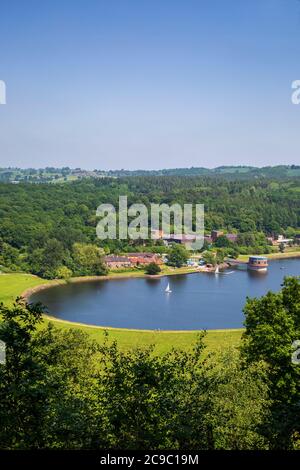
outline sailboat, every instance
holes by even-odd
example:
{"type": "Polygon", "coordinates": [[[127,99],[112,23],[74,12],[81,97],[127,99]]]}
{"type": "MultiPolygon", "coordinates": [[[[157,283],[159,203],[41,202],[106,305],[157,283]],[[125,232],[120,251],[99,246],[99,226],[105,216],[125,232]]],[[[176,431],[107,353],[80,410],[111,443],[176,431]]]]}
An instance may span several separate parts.
{"type": "Polygon", "coordinates": [[[219,274],[219,265],[217,265],[215,269],[215,274],[219,274]]]}
{"type": "Polygon", "coordinates": [[[171,293],[172,291],[170,288],[169,282],[165,290],[166,293],[171,293]]]}

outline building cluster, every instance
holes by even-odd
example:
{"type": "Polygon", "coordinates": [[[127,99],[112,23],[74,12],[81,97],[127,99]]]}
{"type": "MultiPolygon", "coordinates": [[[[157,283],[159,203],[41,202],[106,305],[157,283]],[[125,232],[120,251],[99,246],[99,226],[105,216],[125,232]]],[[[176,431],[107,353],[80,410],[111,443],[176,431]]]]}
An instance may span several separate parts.
{"type": "MultiPolygon", "coordinates": [[[[172,243],[179,243],[185,245],[186,247],[197,240],[198,235],[185,235],[180,234],[178,235],[174,234],[166,236],[161,230],[157,232],[157,237],[163,240],[167,246],[172,243]]],[[[238,239],[238,233],[225,233],[221,230],[212,230],[210,235],[204,235],[204,241],[210,244],[215,243],[219,237],[223,236],[227,238],[231,243],[236,243],[238,239]]],[[[286,238],[282,235],[278,235],[278,238],[271,237],[267,237],[268,242],[274,246],[277,246],[281,244],[288,245],[295,243],[295,241],[300,240],[300,235],[297,235],[293,238],[286,238]]]]}
{"type": "Polygon", "coordinates": [[[111,255],[107,255],[105,258],[105,262],[109,269],[121,268],[125,268],[132,267],[145,266],[151,263],[154,263],[159,265],[163,263],[163,262],[160,256],[154,253],[142,253],[136,252],[138,253],[129,253],[125,256],[111,255]]]}
{"type": "MultiPolygon", "coordinates": [[[[138,252],[134,253],[129,253],[125,255],[115,255],[113,254],[105,256],[105,262],[109,269],[126,268],[131,268],[141,266],[145,266],[151,263],[154,263],[160,265],[165,261],[160,255],[149,252],[138,252]]],[[[154,237],[157,239],[163,240],[166,246],[170,245],[173,243],[178,243],[183,245],[187,248],[197,240],[197,236],[193,235],[177,234],[165,235],[162,230],[157,230],[154,237]]],[[[233,243],[237,242],[238,234],[234,233],[225,233],[220,230],[212,230],[210,235],[205,235],[204,239],[209,245],[216,242],[219,237],[224,236],[233,243]]],[[[274,246],[278,246],[281,244],[288,245],[295,242],[298,238],[300,244],[300,235],[296,235],[294,239],[286,238],[282,235],[279,235],[276,239],[272,237],[267,238],[268,242],[274,246]]],[[[199,265],[199,259],[193,259],[189,259],[187,264],[191,266],[199,265]]]]}
{"type": "Polygon", "coordinates": [[[228,233],[224,234],[224,232],[220,230],[212,230],[210,235],[208,235],[204,236],[204,240],[209,244],[216,242],[216,241],[219,237],[224,236],[230,241],[235,243],[237,241],[238,235],[239,234],[233,233],[228,233]]]}
{"type": "MultiPolygon", "coordinates": [[[[294,239],[292,238],[286,238],[282,235],[278,235],[278,238],[270,237],[267,238],[268,242],[274,246],[278,246],[281,244],[285,245],[286,246],[294,243],[294,239]]],[[[296,237],[297,239],[297,236],[296,237]]]]}
{"type": "MultiPolygon", "coordinates": [[[[194,235],[177,234],[172,234],[167,236],[163,234],[162,230],[156,231],[156,238],[161,239],[168,245],[174,243],[179,243],[184,245],[187,247],[192,243],[196,242],[200,236],[194,235]]],[[[224,234],[224,232],[220,230],[212,230],[210,235],[205,235],[203,240],[210,244],[214,243],[220,236],[224,236],[232,242],[236,242],[239,234],[233,233],[228,233],[224,234]]]]}

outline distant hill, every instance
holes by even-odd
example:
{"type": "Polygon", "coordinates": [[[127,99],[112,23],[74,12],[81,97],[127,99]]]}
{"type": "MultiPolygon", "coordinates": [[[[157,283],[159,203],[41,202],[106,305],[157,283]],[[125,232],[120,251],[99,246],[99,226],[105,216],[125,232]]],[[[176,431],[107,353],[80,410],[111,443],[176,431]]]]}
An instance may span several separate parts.
{"type": "Polygon", "coordinates": [[[300,165],[281,165],[279,166],[270,166],[261,168],[248,166],[222,166],[211,169],[201,167],[179,168],[156,170],[113,170],[102,173],[108,176],[118,177],[127,176],[200,176],[219,176],[245,178],[257,177],[266,178],[272,178],[296,176],[300,176],[300,165]]]}
{"type": "Polygon", "coordinates": [[[228,179],[274,178],[300,177],[300,165],[280,165],[278,166],[255,167],[249,166],[222,166],[212,169],[202,167],[176,168],[156,170],[128,170],[124,169],[118,170],[96,170],[90,171],[79,168],[73,169],[68,167],[60,168],[47,167],[40,169],[36,169],[30,168],[26,169],[14,168],[0,168],[0,181],[4,182],[8,182],[16,184],[20,182],[39,183],[63,183],[85,178],[96,178],[111,177],[116,178],[140,176],[201,176],[222,177],[228,179]]]}

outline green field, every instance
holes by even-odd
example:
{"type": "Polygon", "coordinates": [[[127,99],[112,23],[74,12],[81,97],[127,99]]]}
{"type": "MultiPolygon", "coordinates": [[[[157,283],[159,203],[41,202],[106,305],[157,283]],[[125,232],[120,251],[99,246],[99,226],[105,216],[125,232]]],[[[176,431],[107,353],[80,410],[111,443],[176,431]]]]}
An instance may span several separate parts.
{"type": "MultiPolygon", "coordinates": [[[[133,347],[150,345],[155,344],[155,351],[158,353],[163,353],[169,350],[173,347],[177,347],[187,350],[193,346],[197,336],[197,332],[178,332],[156,331],[146,331],[106,328],[109,333],[109,339],[117,341],[121,348],[126,349],[133,347]]],[[[0,274],[0,301],[8,305],[12,305],[13,301],[17,297],[27,289],[50,282],[30,274],[15,273],[11,274],[0,274]]],[[[215,351],[227,346],[237,346],[240,340],[242,330],[216,330],[214,331],[209,331],[205,339],[208,351],[215,351]]],[[[102,342],[104,337],[104,329],[100,327],[86,326],[51,319],[53,323],[61,328],[78,328],[88,333],[93,339],[102,342]]]]}
{"type": "Polygon", "coordinates": [[[34,287],[43,283],[48,282],[36,276],[30,274],[16,273],[13,274],[0,274],[0,301],[7,305],[11,305],[13,301],[17,297],[28,288],[34,287]]]}
{"type": "MultiPolygon", "coordinates": [[[[261,255],[259,256],[265,256],[270,259],[283,259],[287,258],[300,257],[300,246],[299,248],[293,247],[287,247],[283,253],[282,253],[278,251],[272,253],[261,255]]],[[[238,260],[240,261],[247,262],[249,258],[249,256],[253,256],[252,255],[247,255],[239,255],[238,260]]]]}

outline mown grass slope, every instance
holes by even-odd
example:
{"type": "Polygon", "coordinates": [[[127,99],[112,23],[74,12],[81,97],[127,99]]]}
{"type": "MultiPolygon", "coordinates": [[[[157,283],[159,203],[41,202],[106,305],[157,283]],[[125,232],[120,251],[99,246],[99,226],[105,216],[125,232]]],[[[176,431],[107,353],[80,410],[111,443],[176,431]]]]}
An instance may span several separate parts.
{"type": "MultiPolygon", "coordinates": [[[[181,332],[175,331],[147,331],[105,328],[75,324],[50,318],[56,326],[63,328],[78,328],[86,332],[94,339],[100,342],[104,341],[104,331],[108,332],[110,341],[116,340],[122,349],[128,349],[133,347],[155,345],[155,349],[156,353],[161,354],[166,352],[175,347],[187,350],[192,348],[197,338],[198,332],[194,331],[185,331],[181,332]]],[[[0,301],[7,305],[12,305],[14,299],[27,289],[35,287],[48,282],[43,279],[29,274],[14,273],[12,274],[0,274],[0,301]]],[[[207,333],[205,340],[208,351],[216,351],[228,346],[238,346],[242,334],[242,330],[212,330],[207,333]]],[[[45,317],[44,325],[49,319],[45,317]]]]}

